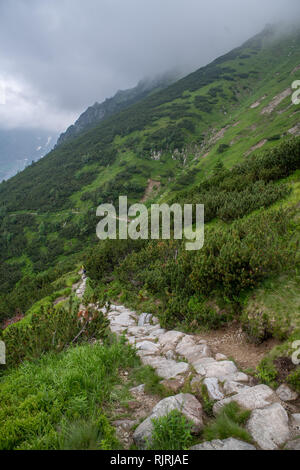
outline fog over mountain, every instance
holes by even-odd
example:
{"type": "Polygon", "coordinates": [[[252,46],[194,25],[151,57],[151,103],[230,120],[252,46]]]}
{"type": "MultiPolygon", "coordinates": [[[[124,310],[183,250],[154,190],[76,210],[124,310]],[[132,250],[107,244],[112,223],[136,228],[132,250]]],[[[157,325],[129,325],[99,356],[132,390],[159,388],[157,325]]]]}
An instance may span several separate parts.
{"type": "Polygon", "coordinates": [[[177,67],[187,73],[231,49],[261,30],[265,24],[280,21],[294,21],[300,19],[300,5],[298,0],[213,0],[209,2],[196,0],[125,0],[43,0],[16,0],[8,2],[0,1],[0,80],[6,92],[6,105],[0,105],[0,128],[42,128],[50,131],[61,132],[74,122],[85,109],[96,101],[100,102],[115,94],[117,90],[133,87],[144,77],[151,77],[177,67]]]}

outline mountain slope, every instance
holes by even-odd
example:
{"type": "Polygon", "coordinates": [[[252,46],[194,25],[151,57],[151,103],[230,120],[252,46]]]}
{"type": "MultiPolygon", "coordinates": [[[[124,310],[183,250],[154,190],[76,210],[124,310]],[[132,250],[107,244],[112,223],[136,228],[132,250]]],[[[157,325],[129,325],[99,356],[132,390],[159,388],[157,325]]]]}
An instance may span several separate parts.
{"type": "Polygon", "coordinates": [[[67,129],[65,133],[61,134],[56,145],[59,145],[77,136],[90,128],[94,127],[106,118],[139,101],[155,91],[166,88],[178,78],[178,73],[169,73],[155,79],[143,80],[139,82],[137,86],[131,89],[118,91],[112,98],[106,99],[101,105],[97,102],[83,113],[81,115],[75,123],[67,129]]]}
{"type": "MultiPolygon", "coordinates": [[[[112,180],[115,175],[107,175],[107,168],[113,166],[120,171],[120,163],[126,167],[132,161],[134,165],[147,167],[147,173],[166,181],[164,170],[168,172],[172,178],[183,169],[184,152],[172,159],[174,150],[185,148],[190,155],[199,160],[196,166],[200,169],[206,163],[202,158],[208,151],[224,143],[231,146],[231,156],[223,154],[223,160],[230,165],[252,147],[258,144],[264,139],[274,139],[280,130],[281,135],[298,125],[298,118],[291,104],[289,92],[271,113],[261,114],[263,108],[269,104],[275,96],[287,90],[297,75],[291,73],[300,62],[299,32],[283,39],[271,41],[271,32],[267,30],[242,46],[162,91],[154,94],[128,109],[105,120],[98,126],[56,149],[40,162],[0,187],[0,203],[5,205],[11,210],[54,210],[58,208],[74,206],[74,201],[69,199],[72,194],[83,191],[83,187],[101,189],[107,178],[112,180]],[[251,105],[264,97],[261,105],[251,109],[251,105]],[[156,160],[155,152],[162,151],[162,159],[156,160]],[[247,134],[247,142],[243,137],[247,134]]],[[[215,151],[209,161],[215,161],[215,151]]],[[[188,156],[185,166],[193,159],[188,156]]],[[[142,184],[146,187],[146,176],[142,184]]]]}
{"type": "Polygon", "coordinates": [[[215,166],[221,162],[227,168],[245,160],[258,148],[271,148],[287,136],[298,133],[299,109],[291,103],[291,84],[297,77],[297,68],[300,63],[300,35],[298,30],[279,38],[275,29],[267,29],[238,48],[163,90],[152,94],[127,109],[104,120],[96,127],[61,145],[44,158],[0,186],[1,259],[2,293],[1,311],[5,317],[19,307],[23,312],[36,299],[53,292],[52,282],[81,260],[81,252],[96,241],[95,228],[97,224],[96,207],[102,202],[117,202],[119,195],[128,195],[130,202],[142,200],[146,193],[148,200],[172,200],[182,190],[191,189],[213,173],[215,166]],[[154,187],[158,189],[151,194],[154,187]]]}

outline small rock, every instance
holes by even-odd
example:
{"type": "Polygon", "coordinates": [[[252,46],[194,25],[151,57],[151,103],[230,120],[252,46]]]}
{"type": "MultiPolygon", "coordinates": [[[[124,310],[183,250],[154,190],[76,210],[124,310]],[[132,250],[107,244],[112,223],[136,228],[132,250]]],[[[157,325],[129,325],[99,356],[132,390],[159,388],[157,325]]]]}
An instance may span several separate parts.
{"type": "Polygon", "coordinates": [[[229,439],[221,440],[216,440],[205,442],[204,443],[193,446],[190,450],[211,450],[219,450],[223,451],[228,450],[257,450],[254,446],[242,441],[232,438],[227,438],[229,439]]]}
{"type": "Polygon", "coordinates": [[[146,447],[147,442],[151,442],[153,428],[153,424],[152,420],[169,414],[171,411],[176,410],[180,411],[184,416],[193,423],[193,431],[197,433],[203,429],[202,407],[199,401],[191,394],[180,394],[178,395],[169,397],[162,400],[154,407],[150,416],[145,421],[141,423],[135,431],[133,437],[137,446],[142,449],[146,447]]]}
{"type": "Polygon", "coordinates": [[[215,357],[216,361],[223,361],[228,359],[227,356],[223,355],[224,354],[217,353],[215,357]]]}
{"type": "MultiPolygon", "coordinates": [[[[135,421],[127,420],[117,420],[112,423],[114,427],[121,428],[124,430],[129,430],[135,425],[135,421]]],[[[125,437],[127,433],[125,433],[124,435],[125,437]]]]}
{"type": "Polygon", "coordinates": [[[176,359],[176,355],[175,355],[174,351],[170,350],[168,351],[167,351],[165,355],[166,359],[170,360],[174,360],[176,359]]]}
{"type": "Polygon", "coordinates": [[[144,394],[145,392],[145,384],[141,384],[141,385],[131,388],[130,391],[133,394],[144,394]]]}
{"type": "Polygon", "coordinates": [[[222,392],[220,388],[218,379],[216,378],[206,378],[203,383],[206,387],[209,398],[214,401],[221,400],[224,398],[224,394],[222,392]]]}
{"type": "Polygon", "coordinates": [[[290,435],[288,423],[288,415],[280,403],[275,403],[265,408],[254,410],[251,415],[250,419],[247,424],[247,429],[261,449],[266,450],[275,450],[286,442],[290,435]]]}
{"type": "Polygon", "coordinates": [[[147,324],[151,324],[150,323],[152,316],[152,314],[143,313],[139,316],[138,325],[140,327],[141,327],[147,324]]]}
{"type": "Polygon", "coordinates": [[[292,390],[291,390],[289,386],[285,384],[283,384],[279,386],[279,387],[276,391],[277,394],[281,400],[286,402],[289,401],[293,401],[297,399],[298,398],[298,394],[292,390]]]}
{"type": "Polygon", "coordinates": [[[256,386],[245,389],[236,394],[231,397],[226,398],[216,403],[213,408],[214,414],[218,414],[222,407],[229,403],[233,401],[243,408],[247,410],[253,410],[266,407],[271,403],[278,400],[274,391],[269,387],[265,385],[261,384],[256,386]]]}
{"type": "Polygon", "coordinates": [[[288,442],[285,447],[285,450],[295,450],[293,451],[298,450],[299,452],[300,448],[300,439],[295,439],[295,440],[288,442]]]}

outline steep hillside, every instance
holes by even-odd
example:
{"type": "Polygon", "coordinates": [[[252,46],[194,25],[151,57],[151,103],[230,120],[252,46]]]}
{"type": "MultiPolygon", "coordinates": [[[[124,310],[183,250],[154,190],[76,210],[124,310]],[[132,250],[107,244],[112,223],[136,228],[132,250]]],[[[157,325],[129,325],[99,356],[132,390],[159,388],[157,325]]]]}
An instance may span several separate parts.
{"type": "Polygon", "coordinates": [[[166,88],[179,78],[179,73],[171,72],[155,79],[141,80],[136,87],[126,90],[120,90],[112,97],[99,104],[97,101],[93,106],[91,106],[83,113],[82,113],[74,125],[70,126],[65,133],[61,134],[56,145],[59,145],[77,136],[100,123],[103,120],[114,114],[115,114],[146,97],[155,91],[166,88]]]}
{"type": "Polygon", "coordinates": [[[99,125],[60,145],[44,158],[0,186],[0,339],[5,343],[7,364],[0,368],[0,449],[118,449],[131,447],[161,449],[199,449],[227,445],[231,448],[264,449],[299,448],[300,368],[299,362],[300,316],[300,251],[300,145],[299,106],[292,102],[292,83],[300,77],[300,30],[278,35],[278,31],[270,27],[238,48],[172,85],[103,120],[99,125]],[[185,240],[97,240],[95,232],[97,223],[96,208],[102,202],[118,203],[118,195],[127,195],[130,201],[201,204],[205,204],[205,243],[200,251],[186,251],[185,240]],[[153,406],[165,411],[169,403],[177,409],[153,422],[153,406]],[[181,413],[198,420],[193,431],[181,413]]]}
{"type": "Polygon", "coordinates": [[[299,110],[291,101],[291,83],[296,79],[300,58],[300,34],[297,30],[278,38],[276,30],[269,28],[241,46],[162,91],[157,92],[127,109],[104,120],[96,127],[61,145],[44,158],[0,186],[1,256],[1,315],[8,316],[18,308],[23,312],[36,300],[53,291],[52,282],[82,258],[81,254],[90,243],[96,242],[95,229],[97,220],[94,209],[102,202],[117,201],[119,194],[127,194],[130,202],[147,199],[150,204],[152,195],[158,200],[172,200],[181,190],[192,188],[213,173],[216,164],[221,162],[226,169],[248,158],[258,148],[269,149],[288,136],[299,133],[299,110]]]}

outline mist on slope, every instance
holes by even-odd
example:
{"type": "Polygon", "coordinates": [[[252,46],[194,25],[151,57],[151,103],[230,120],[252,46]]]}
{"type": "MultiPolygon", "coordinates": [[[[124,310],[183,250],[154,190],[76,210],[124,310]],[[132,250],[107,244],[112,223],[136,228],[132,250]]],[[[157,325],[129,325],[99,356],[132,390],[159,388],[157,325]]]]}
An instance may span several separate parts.
{"type": "Polygon", "coordinates": [[[187,73],[207,63],[241,43],[262,30],[266,23],[284,21],[288,23],[297,22],[300,18],[300,0],[168,0],[48,0],[15,0],[11,2],[0,2],[0,79],[6,90],[6,105],[0,105],[0,128],[15,128],[19,127],[42,128],[60,132],[73,123],[81,112],[96,101],[100,102],[111,96],[118,90],[133,87],[141,78],[154,76],[175,68],[183,73],[187,73]]]}

